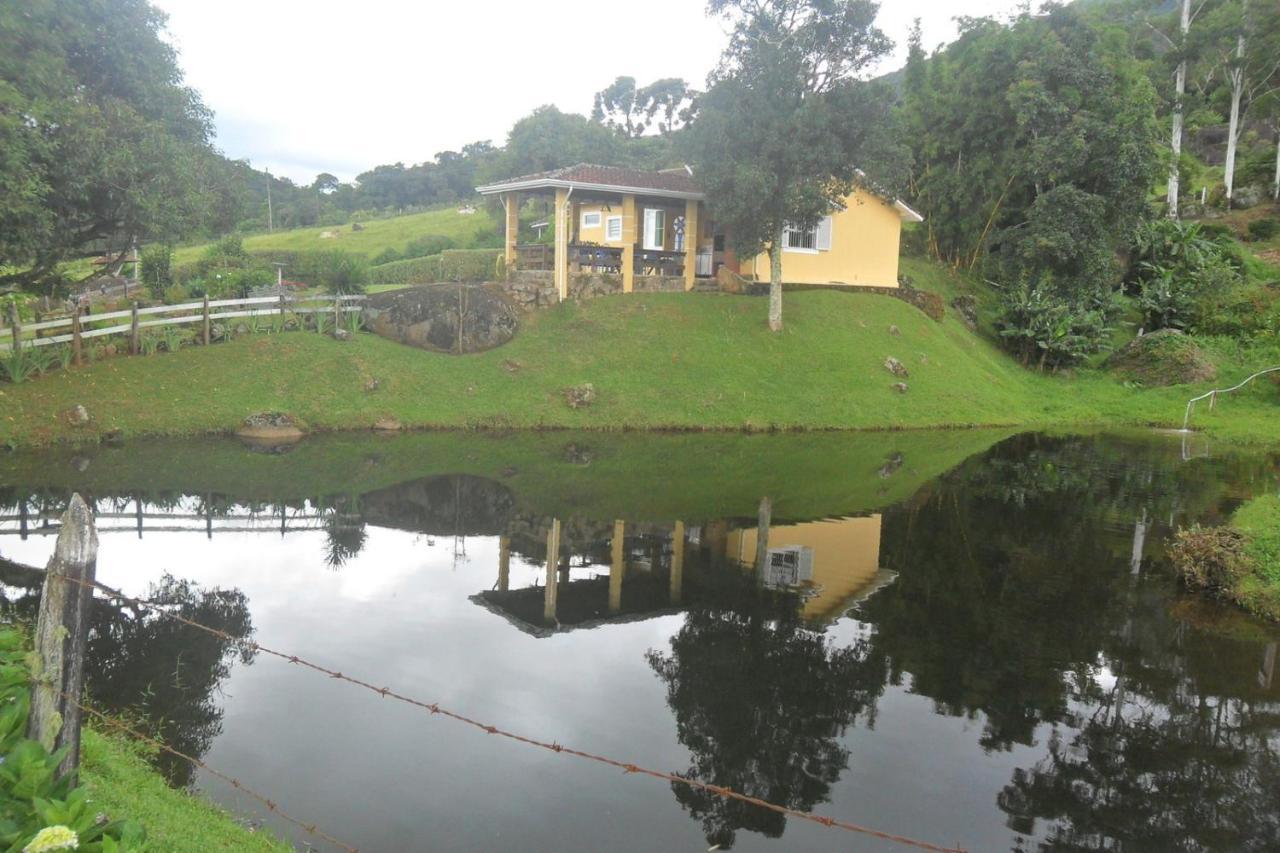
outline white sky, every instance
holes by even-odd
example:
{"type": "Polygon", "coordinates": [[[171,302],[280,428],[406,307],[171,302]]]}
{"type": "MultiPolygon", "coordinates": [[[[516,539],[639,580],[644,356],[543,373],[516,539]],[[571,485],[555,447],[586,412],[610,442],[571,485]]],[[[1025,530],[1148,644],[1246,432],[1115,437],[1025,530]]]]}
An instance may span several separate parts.
{"type": "MultiPolygon", "coordinates": [[[[513,121],[548,102],[566,111],[588,113],[593,95],[620,75],[632,75],[643,84],[661,77],[682,77],[699,87],[715,63],[725,40],[722,23],[706,18],[701,0],[652,0],[642,5],[570,0],[496,2],[488,0],[152,0],[169,15],[169,32],[188,80],[215,112],[219,146],[226,154],[307,184],[322,170],[347,179],[380,163],[420,163],[438,152],[486,138],[501,146],[513,121]]],[[[927,48],[954,38],[956,16],[1007,15],[1017,0],[884,0],[879,25],[899,46],[882,71],[901,66],[907,32],[913,17],[922,18],[927,48]]]]}

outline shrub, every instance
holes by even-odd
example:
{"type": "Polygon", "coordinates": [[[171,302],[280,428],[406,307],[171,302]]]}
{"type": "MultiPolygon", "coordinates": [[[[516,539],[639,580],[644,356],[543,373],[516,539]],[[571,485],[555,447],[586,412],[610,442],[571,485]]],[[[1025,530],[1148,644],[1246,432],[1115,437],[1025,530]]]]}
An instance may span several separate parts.
{"type": "Polygon", "coordinates": [[[386,264],[393,263],[402,259],[401,254],[393,249],[387,248],[373,258],[371,262],[371,266],[378,266],[386,264]]]}
{"type": "Polygon", "coordinates": [[[1196,315],[1198,305],[1227,291],[1241,280],[1242,259],[1233,252],[1231,242],[1226,238],[1210,238],[1200,224],[1161,219],[1142,223],[1132,236],[1130,269],[1126,281],[1136,291],[1145,326],[1152,330],[1189,327],[1196,315]]]}
{"type": "Polygon", "coordinates": [[[1280,234],[1280,219],[1270,217],[1252,221],[1248,226],[1248,234],[1250,240],[1260,242],[1269,240],[1280,234]]]}
{"type": "Polygon", "coordinates": [[[502,277],[504,266],[501,262],[503,252],[490,249],[473,249],[471,250],[448,250],[441,253],[440,276],[441,280],[453,282],[470,282],[491,281],[502,277]]]}
{"type": "Polygon", "coordinates": [[[1204,381],[1215,378],[1217,374],[1216,366],[1190,337],[1173,330],[1163,330],[1136,338],[1112,356],[1107,363],[1115,370],[1147,386],[1163,386],[1204,381]]]}
{"type": "Polygon", "coordinates": [[[1055,292],[1050,281],[1044,278],[1032,286],[1025,279],[1004,294],[996,322],[997,329],[1009,348],[1026,365],[1036,362],[1040,369],[1049,368],[1055,369],[1077,363],[1102,349],[1111,330],[1108,326],[1109,305],[1073,302],[1055,292]]]}
{"type": "Polygon", "coordinates": [[[1178,532],[1169,552],[1175,568],[1183,582],[1190,589],[1205,591],[1217,596],[1229,597],[1239,582],[1255,570],[1253,562],[1247,552],[1247,540],[1240,532],[1229,528],[1203,528],[1197,526],[1178,532]]]}
{"type": "Polygon", "coordinates": [[[410,259],[371,267],[369,281],[375,284],[420,284],[441,282],[441,257],[436,255],[427,257],[410,259]]]}
{"type": "Polygon", "coordinates": [[[162,295],[162,300],[165,304],[172,305],[178,304],[189,301],[191,295],[189,289],[179,284],[174,284],[165,289],[162,295]]]}
{"type": "Polygon", "coordinates": [[[139,276],[143,285],[147,288],[153,299],[160,299],[163,293],[173,282],[171,266],[172,258],[172,248],[166,244],[146,247],[141,254],[139,276]]]}

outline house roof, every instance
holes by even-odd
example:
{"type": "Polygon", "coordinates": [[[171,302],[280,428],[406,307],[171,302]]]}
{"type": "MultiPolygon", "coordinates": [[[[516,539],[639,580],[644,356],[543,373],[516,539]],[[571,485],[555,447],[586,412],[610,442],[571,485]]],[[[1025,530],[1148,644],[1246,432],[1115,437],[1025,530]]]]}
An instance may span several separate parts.
{"type": "Polygon", "coordinates": [[[477,192],[487,195],[517,190],[551,188],[569,188],[621,192],[675,198],[702,200],[704,195],[688,171],[682,170],[660,172],[585,163],[539,173],[512,178],[478,187],[477,192]]]}
{"type": "MultiPolygon", "coordinates": [[[[561,188],[618,192],[673,198],[703,200],[705,196],[689,168],[659,171],[651,171],[585,163],[503,180],[477,187],[477,192],[486,195],[522,190],[561,188]]],[[[894,207],[905,222],[923,222],[923,217],[899,199],[869,187],[872,192],[894,207]]]]}

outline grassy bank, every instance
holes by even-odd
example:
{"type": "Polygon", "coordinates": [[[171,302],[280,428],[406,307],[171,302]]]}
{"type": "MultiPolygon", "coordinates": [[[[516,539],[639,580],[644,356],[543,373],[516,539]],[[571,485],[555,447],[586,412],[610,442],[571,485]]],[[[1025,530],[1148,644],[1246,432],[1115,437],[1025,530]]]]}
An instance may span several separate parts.
{"type": "Polygon", "coordinates": [[[1267,495],[1248,502],[1234,514],[1229,524],[1221,528],[1193,529],[1180,532],[1172,551],[1174,563],[1184,581],[1189,587],[1233,602],[1259,616],[1280,622],[1280,497],[1267,495]]]}
{"type": "MultiPolygon", "coordinates": [[[[0,389],[0,445],[21,446],[118,432],[126,436],[205,433],[232,430],[249,414],[269,410],[288,411],[313,430],[369,428],[378,418],[393,418],[410,427],[652,429],[891,429],[964,426],[1137,425],[1179,426],[1187,398],[1201,389],[1189,386],[1145,390],[1126,386],[1103,372],[1083,371],[1071,378],[1027,372],[951,312],[941,324],[895,298],[847,292],[800,292],[786,297],[786,331],[774,335],[765,329],[765,299],[698,294],[631,295],[565,305],[529,316],[514,342],[493,351],[463,358],[428,353],[362,333],[346,344],[308,333],[242,337],[226,344],[142,357],[118,357],[0,389]],[[596,402],[578,410],[566,404],[565,388],[592,383],[596,402]],[[909,369],[906,394],[893,389],[898,379],[883,367],[890,355],[909,369]],[[87,407],[92,422],[74,426],[65,414],[77,404],[87,407]]],[[[1197,414],[1197,425],[1237,439],[1274,439],[1277,388],[1263,383],[1197,414]]],[[[1248,373],[1248,358],[1223,354],[1218,388],[1248,373]]]]}
{"type": "Polygon", "coordinates": [[[212,850],[287,851],[293,848],[264,833],[249,832],[225,812],[186,793],[172,789],[148,765],[143,754],[132,743],[85,728],[83,735],[80,785],[74,789],[52,777],[59,760],[38,744],[24,739],[31,694],[25,630],[6,625],[0,628],[0,746],[3,755],[0,776],[0,838],[9,850],[20,850],[42,831],[59,826],[78,834],[79,849],[132,851],[155,850],[192,852],[212,850]]]}

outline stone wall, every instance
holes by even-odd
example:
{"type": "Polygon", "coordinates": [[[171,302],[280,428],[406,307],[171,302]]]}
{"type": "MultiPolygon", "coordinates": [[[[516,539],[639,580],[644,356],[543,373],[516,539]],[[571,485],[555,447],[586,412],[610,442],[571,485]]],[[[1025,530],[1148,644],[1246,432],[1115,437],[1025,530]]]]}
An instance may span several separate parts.
{"type": "Polygon", "coordinates": [[[514,304],[523,311],[529,311],[551,306],[559,301],[554,284],[553,273],[549,271],[535,270],[515,270],[509,274],[506,281],[497,284],[514,304]]]}
{"type": "Polygon", "coordinates": [[[367,327],[376,334],[412,346],[434,351],[458,354],[482,351],[506,344],[517,332],[519,325],[519,309],[499,285],[444,284],[416,286],[369,296],[364,305],[363,314],[367,327]]]}
{"type": "Polygon", "coordinates": [[[603,296],[619,294],[623,293],[623,282],[621,274],[611,273],[571,273],[569,277],[569,298],[578,301],[603,296]]]}
{"type": "Polygon", "coordinates": [[[685,280],[683,276],[635,275],[633,286],[633,293],[685,292],[685,280]]]}

